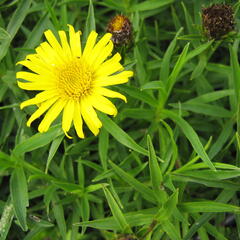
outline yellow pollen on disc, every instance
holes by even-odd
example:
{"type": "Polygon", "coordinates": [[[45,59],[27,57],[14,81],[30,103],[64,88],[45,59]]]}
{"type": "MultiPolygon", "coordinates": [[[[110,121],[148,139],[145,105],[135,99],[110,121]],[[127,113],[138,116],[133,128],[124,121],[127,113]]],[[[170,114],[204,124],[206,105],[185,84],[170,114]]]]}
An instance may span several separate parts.
{"type": "Polygon", "coordinates": [[[92,93],[93,85],[93,74],[89,67],[86,63],[83,63],[80,59],[76,59],[68,64],[60,67],[57,70],[57,74],[58,88],[60,92],[61,97],[67,99],[78,100],[83,97],[91,94],[92,93]]]}
{"type": "Polygon", "coordinates": [[[120,16],[116,16],[112,23],[113,31],[120,31],[122,28],[124,24],[125,20],[125,18],[123,16],[119,15],[120,16]]]}

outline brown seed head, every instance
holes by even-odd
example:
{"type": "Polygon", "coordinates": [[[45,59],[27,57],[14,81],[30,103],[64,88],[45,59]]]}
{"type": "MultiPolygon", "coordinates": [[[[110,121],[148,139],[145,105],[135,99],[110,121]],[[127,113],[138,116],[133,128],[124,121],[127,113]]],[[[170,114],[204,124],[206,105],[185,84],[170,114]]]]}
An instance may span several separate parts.
{"type": "Polygon", "coordinates": [[[228,33],[233,30],[234,30],[235,22],[234,24],[233,10],[231,6],[226,4],[215,4],[207,8],[202,9],[202,22],[204,30],[207,36],[212,39],[219,39],[224,35],[228,33]]]}
{"type": "Polygon", "coordinates": [[[125,16],[123,15],[118,15],[111,19],[111,20],[108,24],[107,28],[107,32],[111,33],[112,35],[112,40],[115,45],[122,45],[127,44],[130,42],[132,34],[132,28],[130,20],[125,16]]]}

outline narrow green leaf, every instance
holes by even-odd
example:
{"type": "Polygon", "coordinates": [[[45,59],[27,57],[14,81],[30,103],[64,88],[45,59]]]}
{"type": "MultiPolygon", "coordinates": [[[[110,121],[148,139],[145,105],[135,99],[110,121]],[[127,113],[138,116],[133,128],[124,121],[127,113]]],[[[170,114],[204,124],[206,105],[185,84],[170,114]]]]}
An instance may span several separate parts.
{"type": "Polygon", "coordinates": [[[79,162],[93,169],[98,172],[103,172],[103,168],[97,164],[93,162],[86,160],[77,160],[77,162],[79,162]]]}
{"type": "Polygon", "coordinates": [[[169,77],[167,81],[166,86],[168,94],[169,95],[176,81],[179,74],[183,67],[186,62],[186,58],[189,46],[189,43],[187,43],[184,48],[182,52],[178,58],[178,59],[169,77]]]}
{"type": "Polygon", "coordinates": [[[240,176],[240,171],[239,169],[231,170],[200,170],[202,171],[196,170],[189,170],[189,169],[186,171],[181,171],[181,175],[187,176],[194,177],[201,179],[212,180],[223,180],[228,179],[235,178],[240,176]]]}
{"type": "Polygon", "coordinates": [[[74,193],[83,194],[83,189],[80,187],[81,186],[73,183],[71,183],[67,181],[61,181],[53,180],[52,183],[56,186],[62,189],[67,192],[74,193]]]}
{"type": "Polygon", "coordinates": [[[52,141],[54,139],[61,135],[63,135],[63,133],[61,129],[59,124],[52,127],[45,133],[38,133],[27,139],[22,142],[15,147],[13,151],[13,155],[19,156],[27,152],[29,152],[42,147],[46,145],[52,141]]]}
{"type": "Polygon", "coordinates": [[[46,174],[48,171],[49,166],[51,162],[51,161],[55,155],[64,137],[64,135],[60,135],[60,136],[53,140],[52,144],[51,142],[51,148],[50,146],[47,162],[45,172],[46,174]]]}
{"type": "Polygon", "coordinates": [[[183,28],[180,28],[176,34],[174,38],[169,45],[166,52],[165,53],[163,57],[163,58],[160,70],[160,80],[164,82],[166,82],[169,76],[170,66],[170,60],[172,56],[174,50],[176,46],[177,40],[178,37],[183,30],[183,28]]]}
{"type": "Polygon", "coordinates": [[[18,7],[13,14],[9,23],[6,29],[6,31],[10,36],[10,38],[5,39],[0,46],[0,62],[2,59],[6,54],[8,50],[8,46],[9,47],[12,40],[15,36],[17,32],[22,25],[23,22],[25,18],[28,13],[29,8],[31,4],[32,0],[22,0],[24,1],[20,1],[20,3],[18,6],[18,7]]]}
{"type": "Polygon", "coordinates": [[[163,178],[162,173],[157,160],[155,152],[150,136],[148,134],[147,139],[147,140],[149,155],[149,162],[150,176],[153,190],[156,196],[157,200],[161,203],[163,203],[166,199],[166,193],[161,189],[162,185],[163,178]]]}
{"type": "Polygon", "coordinates": [[[132,232],[129,225],[126,220],[123,213],[122,212],[114,198],[111,193],[107,188],[103,187],[103,188],[107,201],[112,213],[115,220],[119,225],[120,228],[123,233],[130,233],[132,232]]]}
{"type": "Polygon", "coordinates": [[[187,101],[186,103],[207,103],[215,101],[227,96],[230,96],[234,94],[234,91],[230,89],[228,90],[220,90],[204,94],[199,96],[195,98],[193,98],[187,101]]]}
{"type": "Polygon", "coordinates": [[[90,193],[98,190],[103,188],[104,187],[108,186],[110,184],[106,183],[102,183],[98,184],[93,184],[86,187],[85,190],[86,193],[90,193]]]}
{"type": "Polygon", "coordinates": [[[192,103],[187,102],[189,103],[183,103],[179,106],[179,104],[178,103],[170,104],[170,106],[177,108],[181,107],[180,108],[183,110],[185,110],[193,112],[210,116],[225,118],[231,118],[233,114],[233,113],[228,110],[227,110],[224,108],[219,106],[203,103],[190,102],[192,103]]]}
{"type": "MultiPolygon", "coordinates": [[[[161,81],[150,81],[152,82],[148,82],[142,86],[141,85],[141,90],[146,90],[159,89],[164,87],[163,82],[161,81]]],[[[162,79],[161,76],[160,79],[162,79]]]]}
{"type": "Polygon", "coordinates": [[[15,167],[15,163],[10,157],[10,156],[0,151],[0,168],[1,170],[7,168],[13,168],[15,167]]]}
{"type": "MultiPolygon", "coordinates": [[[[85,194],[81,199],[81,205],[80,203],[81,209],[81,216],[83,221],[88,221],[90,216],[90,209],[89,202],[87,194],[85,194]]],[[[84,234],[86,230],[86,228],[84,225],[82,228],[82,232],[80,233],[84,234]]]]}
{"type": "Polygon", "coordinates": [[[4,240],[7,239],[8,233],[10,229],[14,215],[14,213],[13,204],[8,201],[5,204],[0,220],[0,240],[4,240]]]}
{"type": "Polygon", "coordinates": [[[13,172],[10,181],[10,187],[11,197],[14,209],[15,215],[23,231],[27,231],[28,230],[27,221],[26,216],[27,218],[27,208],[29,204],[28,199],[28,190],[26,178],[24,171],[22,167],[17,167],[13,172]]]}
{"type": "Polygon", "coordinates": [[[126,8],[125,10],[125,2],[119,2],[121,1],[116,2],[115,0],[105,0],[100,2],[97,4],[102,5],[108,7],[109,9],[113,9],[121,12],[125,12],[126,8]]]}
{"type": "Polygon", "coordinates": [[[168,199],[163,205],[160,210],[159,210],[155,216],[155,219],[159,221],[160,223],[170,218],[174,211],[178,202],[178,188],[168,199]]]}
{"type": "Polygon", "coordinates": [[[157,100],[149,94],[147,92],[139,90],[140,89],[135,87],[129,86],[122,86],[118,88],[122,90],[129,95],[134,98],[142,101],[150,105],[151,106],[156,107],[157,105],[157,100]]]}
{"type": "Polygon", "coordinates": [[[172,156],[173,157],[169,158],[169,161],[165,160],[163,164],[162,162],[161,168],[162,166],[162,170],[164,173],[167,168],[167,173],[171,172],[175,165],[176,161],[178,157],[178,148],[174,138],[174,135],[173,130],[165,121],[161,120],[161,122],[167,131],[169,135],[171,141],[171,145],[170,147],[172,151],[172,156]]]}
{"type": "Polygon", "coordinates": [[[176,10],[172,4],[171,6],[171,10],[172,18],[175,28],[176,32],[177,31],[182,27],[182,23],[180,22],[178,14],[176,10]]]}
{"type": "Polygon", "coordinates": [[[214,170],[216,169],[210,160],[201,142],[200,141],[198,136],[194,130],[185,120],[175,113],[171,111],[167,110],[163,110],[163,112],[162,113],[166,115],[166,116],[174,121],[182,130],[184,134],[188,139],[196,152],[209,167],[210,168],[214,170]]]}
{"type": "MultiPolygon", "coordinates": [[[[184,11],[185,20],[187,28],[188,33],[192,35],[193,34],[198,34],[194,28],[194,23],[191,16],[188,11],[183,1],[182,0],[181,4],[184,11]]],[[[197,39],[195,40],[193,40],[191,41],[195,48],[199,45],[199,40],[197,39]]]]}
{"type": "Polygon", "coordinates": [[[228,76],[229,76],[230,73],[231,75],[231,67],[223,64],[217,63],[208,63],[206,67],[207,70],[213,72],[228,76]]]}
{"type": "Polygon", "coordinates": [[[109,133],[104,129],[102,129],[99,135],[99,139],[98,146],[99,155],[101,162],[103,170],[106,171],[107,169],[107,156],[109,144],[109,133]]]}
{"type": "MultiPolygon", "coordinates": [[[[131,227],[138,226],[147,225],[151,224],[151,223],[158,208],[151,208],[149,209],[139,210],[135,212],[131,212],[124,214],[126,221],[131,227]]],[[[88,226],[93,228],[109,230],[120,230],[119,224],[117,222],[114,217],[106,217],[103,219],[99,219],[91,221],[83,222],[74,224],[77,226],[88,226]]]]}
{"type": "MultiPolygon", "coordinates": [[[[37,23],[34,27],[29,34],[27,39],[23,46],[23,48],[30,49],[35,48],[36,46],[39,42],[43,34],[43,33],[46,29],[46,28],[50,22],[48,14],[46,13],[39,19],[37,23]]],[[[24,58],[26,53],[21,51],[17,56],[16,58],[16,62],[24,58]]]]}
{"type": "Polygon", "coordinates": [[[154,109],[150,109],[136,108],[126,108],[120,113],[125,117],[127,117],[135,119],[141,119],[141,120],[145,119],[152,122],[152,119],[155,117],[155,113],[154,109]]]}
{"type": "Polygon", "coordinates": [[[94,9],[93,5],[92,0],[89,0],[89,4],[88,13],[85,25],[83,36],[83,42],[86,42],[87,40],[87,38],[91,31],[95,31],[96,30],[95,21],[94,13],[94,9]]]}
{"type": "Polygon", "coordinates": [[[44,4],[51,18],[51,20],[54,25],[56,29],[60,30],[60,23],[58,19],[55,11],[54,11],[56,3],[56,1],[53,2],[48,0],[44,0],[44,4]]]}
{"type": "Polygon", "coordinates": [[[239,101],[240,87],[240,69],[239,65],[237,52],[235,50],[233,46],[229,46],[230,56],[231,63],[232,75],[234,88],[236,96],[236,100],[239,101]]]}
{"type": "Polygon", "coordinates": [[[240,207],[229,204],[213,201],[201,201],[199,202],[187,202],[178,204],[178,208],[182,211],[189,212],[189,213],[194,212],[192,213],[199,212],[227,212],[240,213],[240,207]]]}
{"type": "Polygon", "coordinates": [[[181,238],[179,232],[177,230],[176,226],[175,226],[168,220],[164,221],[161,225],[162,229],[163,227],[163,231],[165,231],[170,238],[172,240],[181,240],[181,238]]]}
{"type": "Polygon", "coordinates": [[[98,114],[100,119],[102,122],[105,129],[119,142],[125,146],[137,152],[147,156],[148,155],[148,151],[139,145],[125,132],[115,123],[108,117],[104,114],[99,112],[98,114]]]}
{"type": "Polygon", "coordinates": [[[193,182],[197,184],[201,184],[207,186],[207,187],[220,188],[232,190],[239,191],[240,187],[238,186],[240,185],[236,183],[231,181],[221,180],[212,180],[210,181],[208,180],[195,177],[186,176],[179,174],[171,174],[172,180],[176,181],[189,182],[193,182]]]}
{"type": "MultiPolygon", "coordinates": [[[[216,215],[215,213],[203,213],[195,222],[190,228],[186,235],[183,238],[183,240],[192,240],[192,237],[198,230],[200,228],[205,224],[210,221],[213,216],[217,216],[216,215]]],[[[217,196],[216,202],[221,202],[225,203],[229,201],[233,196],[234,194],[235,196],[235,191],[232,191],[228,189],[224,190],[217,196]]]]}
{"type": "Polygon", "coordinates": [[[128,173],[117,166],[117,165],[110,161],[110,165],[111,165],[113,169],[116,173],[122,180],[126,182],[133,187],[139,192],[140,192],[145,199],[149,201],[154,203],[156,202],[153,191],[147,187],[143,184],[133,177],[128,173]]]}
{"type": "Polygon", "coordinates": [[[3,40],[9,40],[11,37],[9,33],[4,29],[0,27],[0,42],[3,40]]]}
{"type": "Polygon", "coordinates": [[[196,56],[197,56],[207,49],[208,48],[210,47],[213,42],[214,41],[210,41],[208,42],[203,44],[199,46],[193,50],[188,53],[186,57],[186,61],[188,61],[196,56]]]}
{"type": "Polygon", "coordinates": [[[207,54],[203,53],[199,55],[199,61],[197,65],[194,69],[194,70],[191,75],[190,79],[192,80],[200,76],[203,72],[206,66],[208,61],[206,60],[208,60],[206,55],[207,54]]]}
{"type": "Polygon", "coordinates": [[[165,6],[174,2],[174,0],[162,0],[160,1],[156,0],[153,0],[149,1],[145,1],[138,4],[133,5],[133,7],[131,9],[132,12],[137,11],[145,11],[152,10],[158,8],[165,7],[165,6]]]}
{"type": "Polygon", "coordinates": [[[67,239],[66,236],[66,223],[64,215],[64,210],[62,205],[57,202],[59,202],[59,198],[57,194],[55,193],[53,193],[52,196],[52,208],[54,215],[55,218],[59,229],[59,231],[62,237],[62,239],[67,239]]]}
{"type": "Polygon", "coordinates": [[[208,223],[204,225],[205,228],[208,233],[216,239],[219,240],[229,240],[223,235],[224,233],[219,232],[217,228],[218,227],[216,227],[209,223],[208,223]]]}

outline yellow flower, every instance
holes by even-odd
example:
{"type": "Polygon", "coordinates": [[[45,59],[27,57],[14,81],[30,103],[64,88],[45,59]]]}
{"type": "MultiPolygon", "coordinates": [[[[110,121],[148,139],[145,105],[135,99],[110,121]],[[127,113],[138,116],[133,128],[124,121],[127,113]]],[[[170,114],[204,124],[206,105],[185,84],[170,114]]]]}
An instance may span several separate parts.
{"type": "Polygon", "coordinates": [[[117,108],[105,97],[116,98],[120,98],[126,102],[126,98],[121,94],[105,87],[128,82],[129,77],[133,75],[133,71],[124,71],[123,67],[120,63],[121,57],[118,53],[108,59],[113,49],[113,44],[111,40],[111,34],[107,32],[96,44],[97,33],[92,31],[88,37],[84,50],[82,52],[80,39],[81,31],[75,32],[73,26],[69,25],[69,42],[64,31],[59,31],[60,44],[49,29],[44,33],[47,41],[40,44],[36,49],[36,53],[28,55],[25,60],[17,63],[26,67],[33,72],[18,71],[16,77],[25,81],[18,81],[18,86],[23,89],[27,90],[42,91],[33,98],[25,101],[20,104],[21,109],[30,105],[37,105],[38,109],[33,113],[27,122],[27,126],[30,126],[33,121],[42,115],[47,112],[38,127],[38,132],[46,132],[49,128],[51,124],[60,114],[63,110],[62,119],[62,129],[69,138],[67,133],[73,123],[77,133],[80,138],[84,138],[84,134],[82,128],[83,120],[94,135],[98,134],[102,124],[97,115],[95,109],[110,115],[117,115],[117,108]]]}

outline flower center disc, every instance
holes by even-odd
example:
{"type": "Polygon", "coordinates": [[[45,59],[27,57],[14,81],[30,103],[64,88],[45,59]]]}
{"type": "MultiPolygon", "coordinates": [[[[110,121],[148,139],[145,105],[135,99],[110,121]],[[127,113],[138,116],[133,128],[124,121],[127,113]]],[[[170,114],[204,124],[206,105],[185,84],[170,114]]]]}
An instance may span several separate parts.
{"type": "Polygon", "coordinates": [[[68,64],[63,66],[58,69],[58,88],[61,92],[63,96],[64,97],[69,99],[70,98],[74,100],[76,100],[85,96],[89,95],[92,91],[92,86],[93,74],[89,67],[85,64],[82,63],[81,60],[78,59],[73,61],[68,64]]]}

